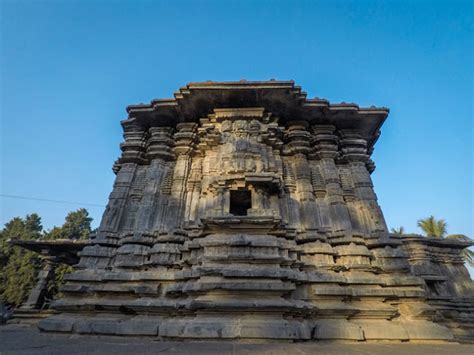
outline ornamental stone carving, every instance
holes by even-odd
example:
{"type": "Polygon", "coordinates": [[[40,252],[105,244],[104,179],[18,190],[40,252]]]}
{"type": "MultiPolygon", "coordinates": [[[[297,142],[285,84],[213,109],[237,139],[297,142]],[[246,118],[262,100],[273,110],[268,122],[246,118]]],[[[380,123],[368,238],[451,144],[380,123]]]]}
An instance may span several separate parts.
{"type": "Polygon", "coordinates": [[[164,339],[238,339],[243,338],[301,340],[449,340],[473,337],[473,287],[468,275],[459,258],[460,252],[467,244],[450,244],[449,254],[440,252],[445,246],[425,244],[415,237],[404,241],[389,233],[370,178],[375,166],[369,158],[389,110],[384,108],[360,108],[354,104],[332,104],[322,99],[306,99],[306,94],[291,81],[192,83],[176,92],[174,99],[156,101],[127,107],[128,118],[122,122],[124,133],[121,155],[114,165],[116,179],[96,237],[82,250],[77,270],[68,276],[62,297],[52,305],[60,313],[39,322],[41,330],[98,334],[159,336],[164,339]],[[437,265],[429,263],[435,256],[437,265]]]}

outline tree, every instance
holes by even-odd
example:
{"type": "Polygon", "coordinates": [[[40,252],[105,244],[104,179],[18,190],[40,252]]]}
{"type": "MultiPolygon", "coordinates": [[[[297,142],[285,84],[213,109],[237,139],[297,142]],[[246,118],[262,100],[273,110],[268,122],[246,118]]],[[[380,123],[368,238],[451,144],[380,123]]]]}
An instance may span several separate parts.
{"type": "Polygon", "coordinates": [[[417,224],[422,230],[426,235],[427,237],[438,238],[444,238],[447,232],[447,225],[444,219],[436,220],[434,216],[429,217],[424,219],[420,219],[417,224]]]}
{"type": "Polygon", "coordinates": [[[50,240],[62,239],[66,239],[66,237],[63,229],[64,228],[55,226],[50,230],[45,232],[43,238],[43,239],[50,240]]]}
{"type": "Polygon", "coordinates": [[[5,224],[4,228],[0,232],[0,298],[4,301],[3,293],[5,292],[6,282],[7,284],[6,268],[13,250],[8,243],[8,240],[15,236],[22,235],[24,231],[24,220],[18,217],[15,217],[5,224]]]}
{"type": "Polygon", "coordinates": [[[25,221],[25,226],[27,233],[29,233],[30,238],[27,239],[37,239],[41,237],[41,234],[43,230],[43,225],[42,227],[41,219],[38,214],[34,213],[26,216],[25,221]]]}
{"type": "MultiPolygon", "coordinates": [[[[88,238],[91,232],[91,225],[92,219],[86,209],[82,208],[75,211],[69,212],[65,219],[64,224],[60,227],[54,227],[49,231],[45,233],[44,238],[52,240],[57,239],[64,239],[83,240],[88,238]]],[[[65,275],[73,271],[72,266],[61,264],[59,265],[55,265],[54,270],[54,278],[49,281],[48,286],[48,292],[50,298],[54,297],[59,291],[60,286],[63,284],[65,275]]]]}
{"type": "Polygon", "coordinates": [[[88,239],[91,232],[91,225],[92,219],[86,209],[82,208],[75,211],[69,212],[65,219],[64,224],[60,227],[55,226],[50,230],[44,234],[44,238],[50,240],[61,239],[83,240],[88,239]]]}
{"type": "Polygon", "coordinates": [[[1,265],[0,274],[0,297],[3,302],[18,306],[25,300],[30,290],[35,285],[37,274],[41,266],[41,262],[37,254],[18,247],[11,247],[8,243],[8,239],[20,239],[25,240],[41,238],[42,227],[40,217],[36,214],[26,215],[25,219],[16,217],[6,223],[0,234],[0,261],[1,265]]]}
{"type": "Polygon", "coordinates": [[[11,255],[8,263],[4,270],[4,283],[1,297],[4,302],[16,306],[18,306],[25,301],[31,289],[34,287],[38,273],[41,268],[41,261],[35,253],[16,247],[11,255]]]}
{"type": "Polygon", "coordinates": [[[401,236],[405,235],[405,231],[403,226],[401,226],[397,229],[398,228],[391,228],[391,232],[394,234],[401,236]]]}
{"type": "Polygon", "coordinates": [[[70,239],[77,240],[81,240],[88,239],[89,235],[91,232],[91,225],[92,219],[86,209],[82,208],[75,211],[71,212],[66,216],[65,221],[62,228],[65,236],[70,239]]]}
{"type": "Polygon", "coordinates": [[[8,240],[22,234],[24,230],[24,222],[20,217],[16,217],[11,220],[5,224],[4,228],[0,232],[0,265],[1,269],[0,270],[4,270],[8,262],[9,257],[12,251],[8,243],[8,240]]]}
{"type": "MultiPolygon", "coordinates": [[[[74,240],[87,238],[91,232],[91,225],[92,219],[86,209],[80,209],[67,214],[64,224],[60,227],[54,227],[47,232],[43,231],[40,217],[35,213],[28,215],[24,218],[16,217],[6,223],[4,227],[0,232],[0,300],[5,303],[17,306],[21,304],[27,297],[31,289],[35,285],[38,272],[41,268],[42,264],[40,257],[35,253],[19,247],[12,247],[8,242],[9,239],[18,239],[27,240],[43,238],[47,240],[69,238],[74,240]]],[[[55,268],[55,277],[48,286],[51,298],[57,292],[64,279],[64,275],[72,271],[71,267],[67,265],[57,265],[55,268]]]]}

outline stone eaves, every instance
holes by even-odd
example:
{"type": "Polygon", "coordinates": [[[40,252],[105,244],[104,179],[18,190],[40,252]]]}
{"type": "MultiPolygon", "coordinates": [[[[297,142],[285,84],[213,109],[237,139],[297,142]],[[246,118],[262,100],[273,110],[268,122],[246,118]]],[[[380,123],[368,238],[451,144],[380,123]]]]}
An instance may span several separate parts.
{"type": "Polygon", "coordinates": [[[267,111],[278,117],[281,123],[286,123],[290,121],[307,121],[310,125],[319,124],[330,124],[335,126],[339,129],[358,129],[367,141],[370,148],[374,145],[380,133],[380,129],[390,110],[384,107],[361,107],[353,103],[343,103],[331,104],[328,100],[316,98],[307,100],[307,94],[292,81],[271,81],[247,81],[217,82],[213,81],[190,83],[175,93],[173,99],[156,99],[147,104],[131,105],[127,107],[128,119],[121,122],[124,127],[130,124],[137,125],[146,128],[157,126],[174,126],[178,123],[185,122],[195,122],[211,113],[217,108],[229,108],[262,107],[267,111]]]}

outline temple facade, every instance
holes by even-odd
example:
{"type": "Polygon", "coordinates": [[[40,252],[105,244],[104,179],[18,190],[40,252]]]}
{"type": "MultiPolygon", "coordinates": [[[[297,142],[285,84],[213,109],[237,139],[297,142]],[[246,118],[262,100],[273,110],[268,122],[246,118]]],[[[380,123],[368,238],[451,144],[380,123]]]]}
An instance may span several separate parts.
{"type": "Polygon", "coordinates": [[[94,334],[145,335],[176,339],[378,340],[452,340],[473,336],[473,287],[460,253],[469,243],[451,241],[441,247],[438,259],[432,256],[436,247],[414,238],[404,244],[401,237],[389,233],[370,178],[375,166],[370,157],[389,109],[379,107],[361,108],[354,104],[333,104],[321,99],[307,99],[305,93],[291,81],[215,82],[192,83],[180,89],[172,98],[127,107],[128,118],[121,122],[124,132],[121,155],[114,165],[116,180],[99,228],[91,243],[80,252],[80,261],[62,289],[63,296],[53,306],[60,313],[39,322],[41,330],[94,334]]]}

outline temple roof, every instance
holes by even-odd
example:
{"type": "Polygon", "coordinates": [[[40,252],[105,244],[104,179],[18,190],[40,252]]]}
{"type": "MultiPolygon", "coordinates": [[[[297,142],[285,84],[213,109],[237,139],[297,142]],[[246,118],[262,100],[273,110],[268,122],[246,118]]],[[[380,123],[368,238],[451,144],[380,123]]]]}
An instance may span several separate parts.
{"type": "Polygon", "coordinates": [[[68,239],[46,240],[28,240],[12,239],[8,241],[12,245],[19,246],[37,253],[53,261],[72,265],[77,264],[79,260],[78,252],[91,242],[88,240],[72,240],[68,239]]]}
{"type": "Polygon", "coordinates": [[[243,81],[217,82],[211,81],[190,83],[178,90],[172,99],[156,99],[147,104],[139,104],[127,106],[128,119],[121,122],[124,126],[132,122],[144,127],[161,126],[172,126],[181,122],[195,122],[211,113],[217,108],[263,107],[267,111],[278,117],[281,123],[285,124],[290,121],[306,121],[310,124],[331,124],[340,129],[359,129],[371,148],[380,134],[380,128],[390,111],[384,107],[370,107],[362,108],[353,103],[344,103],[331,104],[328,100],[317,98],[307,100],[307,94],[292,81],[243,81]]]}

